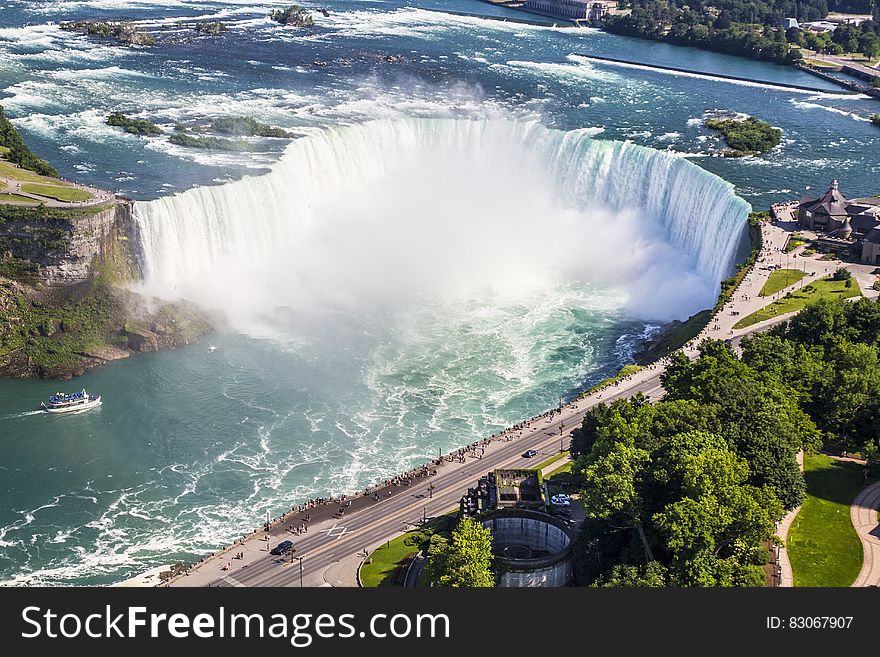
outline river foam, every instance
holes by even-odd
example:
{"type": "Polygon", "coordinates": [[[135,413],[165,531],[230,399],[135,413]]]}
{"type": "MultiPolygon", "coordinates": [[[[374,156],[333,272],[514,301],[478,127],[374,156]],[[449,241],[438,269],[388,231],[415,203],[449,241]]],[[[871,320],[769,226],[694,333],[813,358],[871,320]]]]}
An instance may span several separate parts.
{"type": "Polygon", "coordinates": [[[749,206],[734,194],[732,185],[680,158],[629,143],[593,140],[587,132],[550,130],[539,123],[493,119],[396,119],[323,130],[294,142],[269,174],[244,178],[225,185],[199,188],[135,206],[148,292],[165,297],[184,297],[227,312],[238,327],[248,331],[280,309],[300,317],[331,312],[356,314],[368,308],[405,306],[421,299],[490,293],[513,296],[572,279],[623,291],[624,308],[637,317],[664,320],[683,317],[712,303],[721,279],[729,275],[749,206]]]}

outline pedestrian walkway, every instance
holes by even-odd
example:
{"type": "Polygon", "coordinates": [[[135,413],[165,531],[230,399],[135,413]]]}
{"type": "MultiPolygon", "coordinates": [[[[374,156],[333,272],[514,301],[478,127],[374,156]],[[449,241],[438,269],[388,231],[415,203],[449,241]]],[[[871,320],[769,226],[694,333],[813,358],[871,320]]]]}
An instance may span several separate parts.
{"type": "Polygon", "coordinates": [[[864,560],[862,568],[852,587],[880,587],[880,523],[878,523],[878,509],[880,509],[880,482],[876,482],[862,491],[851,504],[851,517],[853,525],[863,545],[864,560]]]}
{"type": "MultiPolygon", "coordinates": [[[[777,574],[779,587],[793,587],[793,571],[787,551],[787,535],[794,520],[802,507],[798,506],[787,514],[779,524],[776,531],[776,534],[783,544],[777,548],[776,553],[778,570],[777,574]]],[[[803,462],[804,454],[801,450],[796,457],[801,472],[803,472],[803,462]]]]}

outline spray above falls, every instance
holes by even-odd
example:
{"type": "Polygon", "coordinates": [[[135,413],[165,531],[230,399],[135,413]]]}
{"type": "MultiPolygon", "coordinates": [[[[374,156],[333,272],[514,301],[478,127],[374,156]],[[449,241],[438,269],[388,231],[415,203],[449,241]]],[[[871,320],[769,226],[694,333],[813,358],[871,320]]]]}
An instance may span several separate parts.
{"type": "Polygon", "coordinates": [[[245,331],[282,313],[299,318],[318,315],[351,316],[434,297],[472,299],[482,294],[510,300],[573,280],[601,288],[620,290],[623,308],[637,317],[664,320],[682,318],[713,303],[720,281],[730,273],[750,206],[735,194],[732,185],[680,157],[627,143],[591,139],[584,131],[561,131],[514,120],[406,119],[331,128],[293,142],[270,173],[218,186],[197,188],[173,196],[135,205],[147,291],[162,297],[187,297],[205,306],[224,310],[245,331]]]}

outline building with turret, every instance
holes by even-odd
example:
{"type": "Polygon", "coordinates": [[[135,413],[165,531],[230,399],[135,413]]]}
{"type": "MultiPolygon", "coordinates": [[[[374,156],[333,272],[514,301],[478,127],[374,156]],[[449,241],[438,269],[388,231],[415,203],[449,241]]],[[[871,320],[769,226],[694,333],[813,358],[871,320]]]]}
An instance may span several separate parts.
{"type": "Polygon", "coordinates": [[[820,198],[804,198],[798,203],[797,210],[798,223],[801,228],[818,233],[817,246],[820,250],[847,253],[857,256],[864,262],[872,264],[880,264],[880,205],[880,197],[848,199],[840,189],[838,180],[834,180],[828,190],[820,198]]]}

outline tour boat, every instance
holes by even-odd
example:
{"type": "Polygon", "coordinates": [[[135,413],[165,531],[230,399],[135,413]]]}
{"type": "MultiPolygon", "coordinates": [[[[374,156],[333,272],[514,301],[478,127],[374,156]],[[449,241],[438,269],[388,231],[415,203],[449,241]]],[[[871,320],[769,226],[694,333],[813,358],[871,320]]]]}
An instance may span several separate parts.
{"type": "Polygon", "coordinates": [[[48,403],[45,402],[41,403],[41,408],[46,412],[55,414],[66,413],[79,413],[101,405],[101,397],[89,395],[84,388],[81,391],[68,394],[59,392],[49,398],[48,403]]]}

